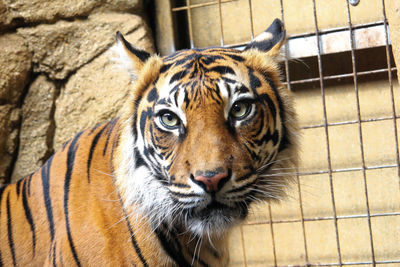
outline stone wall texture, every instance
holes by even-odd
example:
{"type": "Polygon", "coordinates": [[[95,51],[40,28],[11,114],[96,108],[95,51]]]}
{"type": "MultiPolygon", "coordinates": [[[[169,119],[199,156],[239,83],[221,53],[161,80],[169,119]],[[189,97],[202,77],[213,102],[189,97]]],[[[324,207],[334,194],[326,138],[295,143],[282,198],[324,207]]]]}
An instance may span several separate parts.
{"type": "Polygon", "coordinates": [[[71,138],[79,131],[115,116],[128,94],[130,83],[128,75],[113,62],[112,46],[115,42],[115,31],[121,31],[131,43],[149,52],[154,52],[153,38],[144,18],[142,0],[0,0],[0,154],[2,159],[0,163],[0,184],[16,180],[36,170],[66,141],[71,138]]]}

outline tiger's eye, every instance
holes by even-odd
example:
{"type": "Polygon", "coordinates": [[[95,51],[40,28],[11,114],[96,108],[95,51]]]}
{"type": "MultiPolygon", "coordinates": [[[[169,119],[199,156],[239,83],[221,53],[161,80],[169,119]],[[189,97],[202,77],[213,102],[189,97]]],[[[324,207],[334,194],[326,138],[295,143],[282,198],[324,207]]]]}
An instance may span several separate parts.
{"type": "Polygon", "coordinates": [[[230,113],[233,118],[237,119],[241,119],[245,117],[249,113],[250,109],[250,105],[248,102],[244,102],[244,101],[242,102],[238,102],[233,105],[230,113]]]}
{"type": "Polygon", "coordinates": [[[178,126],[180,122],[179,118],[175,114],[168,112],[166,112],[161,115],[160,119],[163,125],[167,127],[168,128],[170,128],[178,126]]]}

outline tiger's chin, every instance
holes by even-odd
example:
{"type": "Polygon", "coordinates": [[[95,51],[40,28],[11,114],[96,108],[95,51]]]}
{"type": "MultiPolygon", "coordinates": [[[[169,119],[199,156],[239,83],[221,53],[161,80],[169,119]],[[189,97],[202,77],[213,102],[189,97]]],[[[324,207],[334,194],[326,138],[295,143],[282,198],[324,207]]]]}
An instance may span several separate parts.
{"type": "Polygon", "coordinates": [[[243,221],[247,217],[248,211],[247,206],[243,205],[235,205],[234,207],[230,207],[216,201],[213,201],[205,207],[199,210],[193,209],[189,210],[187,214],[185,214],[184,219],[184,225],[187,230],[193,234],[198,236],[209,235],[222,235],[233,226],[243,221]]]}

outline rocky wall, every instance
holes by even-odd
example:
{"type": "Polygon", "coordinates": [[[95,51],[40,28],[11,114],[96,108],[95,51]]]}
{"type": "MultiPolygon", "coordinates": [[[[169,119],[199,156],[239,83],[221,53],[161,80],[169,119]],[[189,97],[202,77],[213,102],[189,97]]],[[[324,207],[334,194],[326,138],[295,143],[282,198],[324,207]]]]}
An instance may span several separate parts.
{"type": "Polygon", "coordinates": [[[150,52],[155,52],[152,36],[143,16],[141,0],[73,0],[69,1],[57,0],[0,0],[0,154],[2,159],[0,163],[0,185],[5,182],[14,181],[38,169],[55,150],[79,131],[115,116],[127,96],[130,85],[129,77],[112,62],[113,55],[111,49],[115,42],[115,31],[120,30],[132,44],[150,52]]]}

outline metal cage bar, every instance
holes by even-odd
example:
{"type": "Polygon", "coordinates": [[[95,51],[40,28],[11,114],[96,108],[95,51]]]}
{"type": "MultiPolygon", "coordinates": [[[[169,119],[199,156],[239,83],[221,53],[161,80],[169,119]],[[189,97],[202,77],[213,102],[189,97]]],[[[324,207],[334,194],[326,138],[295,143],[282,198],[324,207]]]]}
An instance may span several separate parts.
{"type": "Polygon", "coordinates": [[[186,0],[187,10],[187,16],[189,33],[190,44],[190,48],[194,48],[193,30],[192,27],[191,9],[191,0],[186,0]]]}
{"type": "Polygon", "coordinates": [[[224,35],[223,24],[222,13],[221,0],[218,0],[218,6],[219,16],[220,32],[220,38],[221,46],[224,46],[224,35]]]}
{"type": "Polygon", "coordinates": [[[390,89],[391,101],[391,106],[393,117],[394,135],[395,139],[396,151],[396,162],[398,169],[399,187],[400,189],[400,164],[399,159],[400,161],[399,150],[399,140],[397,132],[398,132],[397,118],[399,118],[395,115],[397,114],[394,98],[393,83],[393,79],[391,71],[389,71],[393,69],[390,55],[389,40],[389,36],[387,28],[387,23],[388,25],[386,14],[385,0],[382,0],[382,13],[384,21],[385,29],[385,41],[386,57],[388,73],[388,77],[390,89]]]}
{"type": "Polygon", "coordinates": [[[244,243],[245,242],[244,239],[243,229],[243,225],[241,225],[240,228],[240,235],[241,239],[242,247],[244,262],[245,267],[247,267],[247,262],[246,251],[244,243]]]}
{"type": "Polygon", "coordinates": [[[371,224],[370,208],[367,183],[366,172],[365,156],[364,151],[364,146],[362,130],[360,105],[357,72],[356,66],[355,49],[354,38],[352,26],[350,10],[349,4],[349,0],[346,0],[348,21],[350,31],[350,35],[351,55],[352,60],[353,76],[354,88],[356,96],[357,116],[357,123],[358,127],[361,156],[362,169],[364,186],[364,190],[366,201],[367,218],[368,222],[369,237],[371,250],[371,255],[372,265],[376,266],[374,246],[373,237],[373,232],[371,224]]]}
{"type": "Polygon", "coordinates": [[[270,225],[271,239],[273,252],[274,266],[277,266],[276,245],[275,247],[276,242],[275,241],[275,237],[273,228],[272,211],[270,204],[269,206],[268,204],[269,218],[271,222],[270,225]]]}
{"type": "MultiPolygon", "coordinates": [[[[368,216],[367,214],[359,214],[357,215],[343,215],[334,217],[334,216],[321,217],[305,218],[304,219],[305,222],[320,221],[330,220],[334,220],[335,218],[339,220],[344,219],[352,219],[363,218],[367,218],[368,216]]],[[[247,223],[247,225],[271,224],[286,223],[290,223],[301,222],[301,219],[291,219],[289,220],[275,220],[263,221],[259,222],[247,223]]],[[[387,213],[370,213],[369,217],[373,218],[374,217],[395,216],[399,216],[400,212],[394,212],[390,213],[386,212],[387,213]]]]}
{"type": "Polygon", "coordinates": [[[248,0],[249,9],[250,21],[250,26],[251,36],[251,40],[255,39],[254,38],[254,29],[253,18],[252,5],[252,1],[250,0],[248,0]]]}
{"type": "Polygon", "coordinates": [[[339,264],[339,266],[342,266],[342,258],[340,246],[340,239],[338,229],[338,223],[336,206],[335,195],[333,187],[332,165],[331,160],[330,143],[328,127],[327,114],[326,102],[324,82],[323,74],[323,70],[321,56],[321,52],[319,34],[319,30],[317,16],[316,5],[315,0],[313,0],[313,11],[315,30],[315,34],[317,38],[318,53],[317,57],[318,61],[318,66],[320,86],[321,94],[322,98],[323,114],[325,137],[326,144],[327,150],[327,157],[328,171],[330,187],[331,199],[333,210],[333,218],[335,230],[336,243],[337,249],[337,253],[339,264]]]}
{"type": "Polygon", "coordinates": [[[215,5],[220,1],[223,3],[226,3],[234,1],[235,0],[216,0],[218,1],[206,2],[208,3],[192,4],[186,4],[186,6],[178,7],[173,7],[171,10],[175,12],[178,11],[188,10],[189,8],[192,9],[198,8],[215,5]]]}

